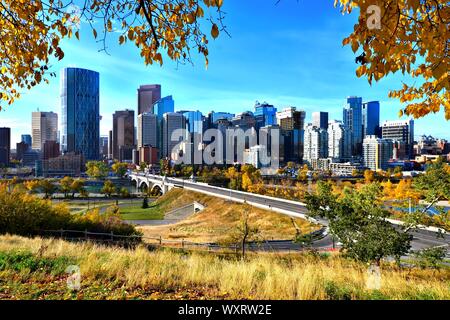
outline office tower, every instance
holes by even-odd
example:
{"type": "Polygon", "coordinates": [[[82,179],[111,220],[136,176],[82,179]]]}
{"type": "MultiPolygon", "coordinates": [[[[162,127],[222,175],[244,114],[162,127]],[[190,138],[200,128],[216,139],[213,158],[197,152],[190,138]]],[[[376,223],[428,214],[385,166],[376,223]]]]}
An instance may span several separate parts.
{"type": "Polygon", "coordinates": [[[137,90],[138,100],[138,115],[144,113],[154,113],[153,107],[155,103],[161,99],[161,85],[155,84],[151,85],[144,85],[140,86],[137,90]]]}
{"type": "Polygon", "coordinates": [[[168,96],[159,100],[154,104],[152,113],[154,113],[160,121],[163,119],[163,115],[166,113],[174,112],[174,104],[175,104],[172,96],[168,96]]]}
{"type": "Polygon", "coordinates": [[[319,159],[328,157],[328,135],[327,131],[318,127],[311,125],[313,124],[308,124],[305,129],[304,154],[304,161],[310,163],[314,160],[318,160],[319,159]]]}
{"type": "Polygon", "coordinates": [[[10,162],[10,153],[11,145],[10,147],[11,141],[11,130],[10,128],[2,127],[4,128],[0,128],[0,165],[3,165],[8,166],[10,162]]]}
{"type": "Polygon", "coordinates": [[[45,160],[46,160],[58,157],[60,154],[60,145],[58,142],[50,140],[49,140],[45,142],[42,151],[42,159],[45,160]]]}
{"type": "Polygon", "coordinates": [[[254,109],[255,109],[254,113],[253,113],[255,118],[256,124],[256,129],[258,130],[262,127],[267,126],[276,125],[276,114],[277,110],[274,106],[269,104],[266,102],[262,103],[256,102],[254,109]]]}
{"type": "Polygon", "coordinates": [[[25,153],[26,152],[30,149],[30,145],[22,141],[23,142],[17,143],[16,144],[16,160],[22,161],[25,153]]]}
{"type": "Polygon", "coordinates": [[[121,111],[117,111],[113,114],[112,151],[113,159],[120,160],[118,161],[131,160],[132,158],[132,150],[134,147],[135,138],[134,137],[135,130],[134,121],[134,111],[129,109],[121,111]]]}
{"type": "Polygon", "coordinates": [[[41,112],[32,112],[32,148],[36,150],[42,150],[44,145],[46,141],[57,141],[58,135],[58,115],[53,112],[41,112]]]}
{"type": "Polygon", "coordinates": [[[234,127],[235,126],[236,126],[245,131],[252,128],[255,128],[256,124],[256,120],[253,113],[249,111],[248,111],[237,114],[235,117],[233,117],[231,121],[234,127]]]}
{"type": "Polygon", "coordinates": [[[185,118],[182,114],[178,113],[171,112],[163,114],[162,129],[162,144],[163,148],[162,149],[161,156],[165,158],[172,158],[172,153],[178,151],[173,149],[178,145],[180,141],[172,141],[172,134],[178,129],[185,129],[185,118]]]}
{"type": "Polygon", "coordinates": [[[111,129],[108,134],[108,159],[113,159],[113,133],[111,129]]]}
{"type": "Polygon", "coordinates": [[[277,120],[277,124],[284,130],[292,130],[296,129],[300,130],[304,130],[304,123],[306,115],[305,111],[298,110],[294,107],[288,107],[279,112],[276,113],[277,120]]]}
{"type": "Polygon", "coordinates": [[[340,121],[330,121],[328,127],[328,157],[332,158],[336,162],[346,161],[350,160],[351,156],[351,133],[345,125],[340,121]]]}
{"type": "Polygon", "coordinates": [[[350,130],[351,134],[351,138],[352,156],[357,158],[362,156],[362,142],[363,138],[362,131],[362,98],[358,97],[347,97],[347,103],[344,107],[343,112],[343,121],[345,126],[350,130]]]}
{"type": "Polygon", "coordinates": [[[304,122],[306,115],[305,111],[298,110],[294,107],[288,107],[279,112],[276,113],[277,123],[280,126],[282,135],[285,136],[288,141],[285,141],[285,153],[286,161],[300,162],[303,160],[304,146],[304,122]]]}
{"type": "Polygon", "coordinates": [[[100,116],[99,113],[99,73],[94,71],[76,68],[64,68],[61,73],[61,105],[62,109],[61,116],[62,135],[61,140],[61,148],[63,152],[70,152],[81,153],[86,161],[99,159],[100,116]]]}
{"type": "Polygon", "coordinates": [[[158,157],[159,152],[158,148],[150,146],[145,146],[140,148],[139,149],[139,163],[143,163],[144,162],[149,165],[155,165],[159,164],[159,155],[158,157]]]}
{"type": "Polygon", "coordinates": [[[328,128],[328,112],[313,112],[312,115],[312,125],[322,129],[327,130],[328,128]]]}
{"type": "Polygon", "coordinates": [[[108,154],[109,142],[108,136],[101,136],[100,139],[100,143],[99,141],[100,147],[100,154],[102,159],[104,158],[108,158],[108,154]]]}
{"type": "Polygon", "coordinates": [[[21,137],[21,142],[22,142],[26,143],[30,148],[32,145],[32,139],[31,135],[27,134],[22,134],[21,137]]]}
{"type": "Polygon", "coordinates": [[[397,154],[398,159],[410,159],[413,157],[414,137],[414,120],[411,119],[407,120],[403,120],[385,121],[382,125],[382,139],[390,139],[401,143],[405,145],[404,150],[404,154],[400,153],[397,154]]]}
{"type": "Polygon", "coordinates": [[[386,170],[388,167],[388,161],[392,158],[393,150],[393,145],[392,140],[379,138],[375,135],[369,135],[371,136],[366,136],[363,142],[363,154],[364,166],[370,169],[375,171],[382,170],[386,170]]]}
{"type": "Polygon", "coordinates": [[[206,130],[207,129],[216,128],[219,120],[226,120],[231,121],[234,116],[235,118],[235,114],[224,112],[217,112],[211,111],[206,118],[206,124],[204,129],[206,130]]]}
{"type": "Polygon", "coordinates": [[[380,127],[380,105],[379,101],[372,101],[370,102],[363,103],[362,110],[362,127],[363,125],[362,131],[364,137],[368,135],[374,135],[381,136],[380,127]]]}
{"type": "Polygon", "coordinates": [[[182,113],[186,120],[186,128],[192,136],[194,134],[202,135],[204,131],[203,128],[203,116],[201,112],[199,111],[182,111],[179,113],[182,113]]]}
{"type": "Polygon", "coordinates": [[[138,127],[137,148],[141,148],[145,146],[151,146],[155,148],[159,148],[158,137],[158,120],[156,115],[151,113],[143,113],[138,116],[138,127]]]}

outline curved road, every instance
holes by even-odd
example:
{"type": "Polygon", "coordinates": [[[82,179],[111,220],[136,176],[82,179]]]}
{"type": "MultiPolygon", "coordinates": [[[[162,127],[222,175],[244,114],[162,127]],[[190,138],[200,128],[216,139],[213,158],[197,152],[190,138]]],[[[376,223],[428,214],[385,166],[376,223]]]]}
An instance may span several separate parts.
{"type": "MultiPolygon", "coordinates": [[[[232,201],[240,200],[240,202],[248,202],[292,213],[293,214],[308,216],[308,211],[304,203],[265,196],[223,188],[217,187],[176,178],[165,177],[165,183],[172,184],[177,187],[184,188],[199,192],[221,197],[225,199],[228,198],[232,201]]],[[[411,250],[420,250],[425,248],[448,245],[450,244],[450,233],[440,234],[434,232],[420,229],[409,231],[413,238],[411,245],[411,250]]],[[[298,250],[301,246],[288,241],[275,241],[270,244],[278,248],[287,248],[287,250],[298,250]]],[[[327,235],[325,238],[314,242],[314,247],[319,248],[332,248],[333,244],[332,237],[327,235]]],[[[308,218],[321,225],[328,226],[328,221],[324,219],[315,219],[308,218]]],[[[147,175],[149,178],[162,181],[164,177],[152,175],[147,175]]],[[[136,174],[145,178],[147,176],[143,174],[136,174]]]]}

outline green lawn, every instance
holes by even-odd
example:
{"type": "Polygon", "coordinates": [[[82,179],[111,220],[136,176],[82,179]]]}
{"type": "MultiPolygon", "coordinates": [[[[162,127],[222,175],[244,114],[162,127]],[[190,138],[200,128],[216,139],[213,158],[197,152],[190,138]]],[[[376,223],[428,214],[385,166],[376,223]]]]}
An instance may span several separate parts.
{"type": "Polygon", "coordinates": [[[160,220],[164,219],[164,213],[158,205],[152,206],[146,209],[142,209],[140,203],[139,205],[135,204],[137,205],[121,207],[120,209],[121,217],[125,220],[160,220]]]}

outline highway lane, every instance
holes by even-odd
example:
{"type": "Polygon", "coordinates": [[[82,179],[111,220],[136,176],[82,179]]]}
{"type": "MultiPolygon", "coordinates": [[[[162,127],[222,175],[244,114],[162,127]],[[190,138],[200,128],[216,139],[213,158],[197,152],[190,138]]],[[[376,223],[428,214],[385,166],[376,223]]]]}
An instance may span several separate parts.
{"type": "MultiPolygon", "coordinates": [[[[307,215],[308,211],[305,205],[300,202],[292,201],[243,192],[209,185],[176,178],[166,178],[166,182],[182,188],[188,188],[200,192],[207,193],[219,196],[223,198],[228,198],[232,201],[239,200],[257,204],[268,207],[272,209],[280,209],[286,211],[307,215]]],[[[450,244],[450,234],[437,234],[437,233],[425,230],[418,229],[409,232],[413,237],[411,244],[413,250],[420,250],[426,248],[450,244]]],[[[331,238],[327,236],[324,241],[319,244],[324,245],[329,247],[332,242],[331,238]]],[[[313,219],[326,227],[329,223],[323,219],[313,219]]],[[[157,180],[161,181],[164,179],[160,176],[156,176],[148,175],[157,180]]]]}

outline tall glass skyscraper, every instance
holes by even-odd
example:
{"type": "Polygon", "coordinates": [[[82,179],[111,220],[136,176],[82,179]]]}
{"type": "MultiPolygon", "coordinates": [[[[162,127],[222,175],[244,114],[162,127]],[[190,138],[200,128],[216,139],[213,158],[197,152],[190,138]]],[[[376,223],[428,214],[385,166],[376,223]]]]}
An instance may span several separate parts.
{"type": "Polygon", "coordinates": [[[165,113],[169,113],[174,112],[174,101],[172,96],[167,96],[157,101],[154,105],[153,109],[153,113],[157,116],[160,121],[162,120],[165,113]]]}
{"type": "Polygon", "coordinates": [[[362,97],[347,97],[347,103],[344,107],[343,112],[343,121],[345,126],[350,130],[351,134],[352,156],[355,157],[362,157],[362,144],[363,140],[362,123],[362,97]]]}
{"type": "Polygon", "coordinates": [[[277,123],[276,118],[276,114],[277,110],[274,106],[269,104],[265,102],[261,104],[258,101],[255,106],[254,117],[255,115],[256,123],[256,127],[258,131],[260,127],[276,125],[277,123]]]}
{"type": "Polygon", "coordinates": [[[95,160],[99,159],[100,124],[99,105],[99,73],[94,71],[76,68],[66,68],[61,71],[61,126],[62,130],[61,147],[63,152],[73,152],[82,153],[86,160],[95,160]]]}
{"type": "Polygon", "coordinates": [[[370,102],[363,103],[362,112],[363,137],[370,135],[375,135],[379,137],[381,136],[380,123],[380,105],[379,101],[372,101],[370,102]]]}
{"type": "Polygon", "coordinates": [[[192,136],[193,133],[201,135],[203,134],[203,116],[201,112],[199,111],[184,111],[182,113],[186,119],[186,128],[192,136]]]}

